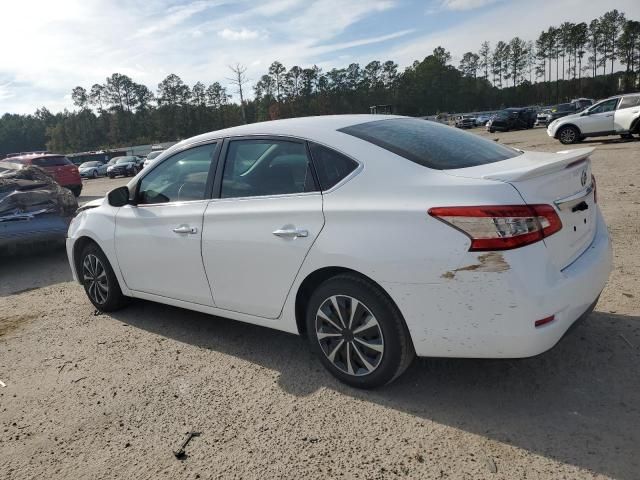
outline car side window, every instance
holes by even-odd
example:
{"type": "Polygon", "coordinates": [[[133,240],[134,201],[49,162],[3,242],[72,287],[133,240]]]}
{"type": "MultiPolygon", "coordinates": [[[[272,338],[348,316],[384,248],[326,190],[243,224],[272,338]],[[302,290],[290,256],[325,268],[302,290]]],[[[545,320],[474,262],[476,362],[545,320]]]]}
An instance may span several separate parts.
{"type": "Polygon", "coordinates": [[[624,97],[620,104],[619,109],[622,109],[636,107],[640,106],[640,95],[635,96],[624,97]]]}
{"type": "Polygon", "coordinates": [[[591,114],[604,113],[614,111],[616,107],[618,100],[619,99],[615,99],[607,101],[601,103],[597,105],[593,108],[590,111],[591,114]]]}
{"type": "Polygon", "coordinates": [[[151,204],[186,201],[201,200],[205,198],[207,181],[210,172],[215,170],[212,165],[216,144],[214,143],[192,148],[178,153],[164,161],[142,178],[139,185],[137,199],[137,204],[151,204]]]}
{"type": "Polygon", "coordinates": [[[311,154],[318,178],[322,190],[327,190],[331,188],[341,181],[358,167],[358,163],[342,154],[331,149],[314,143],[309,144],[311,154]]]}
{"type": "Polygon", "coordinates": [[[304,143],[284,140],[258,139],[256,140],[232,140],[229,144],[223,173],[221,194],[221,198],[231,198],[276,195],[291,194],[310,192],[317,190],[304,143]]]}

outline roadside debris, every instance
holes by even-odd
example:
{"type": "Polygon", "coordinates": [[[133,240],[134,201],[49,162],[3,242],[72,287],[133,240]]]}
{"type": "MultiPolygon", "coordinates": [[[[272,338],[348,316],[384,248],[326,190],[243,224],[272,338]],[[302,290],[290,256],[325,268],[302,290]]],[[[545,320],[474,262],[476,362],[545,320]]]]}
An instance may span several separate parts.
{"type": "Polygon", "coordinates": [[[2,388],[6,387],[6,385],[1,379],[0,382],[0,387],[4,387],[2,388]]]}
{"type": "Polygon", "coordinates": [[[486,461],[485,462],[490,472],[494,474],[497,473],[497,466],[494,460],[490,457],[486,457],[486,461]]]}
{"type": "Polygon", "coordinates": [[[192,438],[199,436],[202,433],[198,432],[191,431],[187,433],[187,437],[181,445],[179,449],[173,452],[175,457],[178,459],[184,459],[186,455],[185,449],[188,444],[192,438]]]}

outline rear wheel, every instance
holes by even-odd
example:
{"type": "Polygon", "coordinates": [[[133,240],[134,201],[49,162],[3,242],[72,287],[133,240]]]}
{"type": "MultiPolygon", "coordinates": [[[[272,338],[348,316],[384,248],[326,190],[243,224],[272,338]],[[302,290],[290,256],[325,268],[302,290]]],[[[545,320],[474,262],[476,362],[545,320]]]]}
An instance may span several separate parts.
{"type": "Polygon", "coordinates": [[[84,248],[81,254],[78,271],[78,275],[82,282],[88,297],[91,302],[98,310],[107,312],[116,310],[121,308],[127,304],[129,299],[123,295],[116,277],[110,264],[103,252],[96,244],[92,243],[84,248]]]}
{"type": "Polygon", "coordinates": [[[307,310],[307,331],[312,350],[316,353],[327,370],[342,382],[358,388],[373,388],[387,384],[402,374],[410,364],[415,355],[409,334],[401,314],[382,290],[370,281],[356,275],[346,274],[331,278],[320,285],[312,295],[307,310]]]}
{"type": "Polygon", "coordinates": [[[94,179],[98,177],[98,173],[97,170],[93,170],[92,174],[92,178],[94,178],[94,179]]]}
{"type": "Polygon", "coordinates": [[[570,126],[565,126],[560,129],[558,133],[558,138],[562,144],[573,144],[580,140],[580,133],[576,127],[570,126]]]}
{"type": "Polygon", "coordinates": [[[624,134],[622,134],[619,136],[623,139],[630,140],[634,138],[633,135],[634,134],[628,133],[624,134]]]}

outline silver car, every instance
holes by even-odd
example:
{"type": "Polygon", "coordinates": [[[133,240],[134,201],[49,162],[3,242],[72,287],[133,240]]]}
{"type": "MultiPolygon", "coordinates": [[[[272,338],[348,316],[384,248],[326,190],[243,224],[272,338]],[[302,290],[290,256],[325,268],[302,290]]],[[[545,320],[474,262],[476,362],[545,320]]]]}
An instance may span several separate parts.
{"type": "Polygon", "coordinates": [[[98,161],[90,161],[82,163],[79,167],[79,172],[82,178],[96,178],[99,176],[103,176],[107,174],[107,166],[105,163],[98,161]]]}

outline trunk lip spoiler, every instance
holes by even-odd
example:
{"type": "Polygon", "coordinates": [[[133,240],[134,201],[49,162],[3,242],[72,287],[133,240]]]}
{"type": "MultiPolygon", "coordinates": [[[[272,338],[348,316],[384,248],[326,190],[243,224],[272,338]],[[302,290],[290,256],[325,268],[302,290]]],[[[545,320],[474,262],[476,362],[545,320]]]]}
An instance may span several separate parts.
{"type": "Polygon", "coordinates": [[[509,182],[517,182],[553,173],[576,166],[586,160],[595,151],[594,147],[583,148],[553,152],[525,151],[523,155],[502,161],[475,167],[460,169],[442,170],[448,174],[454,176],[509,182]],[[494,170],[484,173],[473,174],[475,169],[487,169],[494,170]],[[499,170],[502,163],[504,170],[499,170]],[[509,166],[504,166],[505,162],[509,166]]]}

